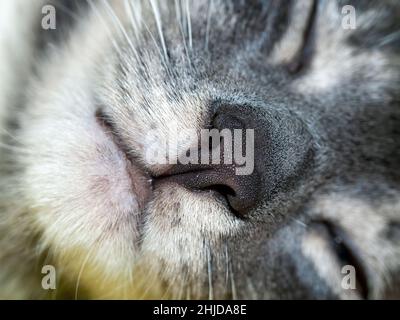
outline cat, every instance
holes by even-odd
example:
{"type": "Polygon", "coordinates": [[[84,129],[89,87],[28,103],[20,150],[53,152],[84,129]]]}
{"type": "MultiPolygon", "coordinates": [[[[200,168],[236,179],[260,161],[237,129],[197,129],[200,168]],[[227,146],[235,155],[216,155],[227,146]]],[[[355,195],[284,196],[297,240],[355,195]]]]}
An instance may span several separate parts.
{"type": "MultiPolygon", "coordinates": [[[[399,98],[400,54],[400,5],[398,1],[326,0],[172,1],[6,0],[0,4],[0,37],[0,297],[6,299],[145,299],[149,298],[202,299],[373,299],[399,298],[400,242],[400,118],[399,98]],[[253,171],[243,175],[236,174],[237,163],[184,164],[179,162],[150,163],[146,156],[152,131],[152,148],[158,150],[174,125],[178,135],[188,129],[197,132],[203,129],[254,130],[253,171]],[[53,273],[55,283],[47,287],[48,269],[53,273]]],[[[177,145],[177,154],[185,153],[187,145],[177,145]]],[[[243,138],[238,146],[249,146],[243,138]]]]}

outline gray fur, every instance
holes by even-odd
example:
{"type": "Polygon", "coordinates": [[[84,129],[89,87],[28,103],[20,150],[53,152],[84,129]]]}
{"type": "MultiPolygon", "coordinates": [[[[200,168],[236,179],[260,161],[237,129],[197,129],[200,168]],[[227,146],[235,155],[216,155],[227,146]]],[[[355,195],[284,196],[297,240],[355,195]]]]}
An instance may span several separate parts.
{"type": "Polygon", "coordinates": [[[125,7],[122,1],[91,2],[69,8],[72,20],[54,33],[36,29],[41,17],[37,9],[24,19],[34,32],[27,34],[19,32],[14,36],[32,44],[20,60],[30,64],[25,68],[5,53],[5,63],[12,63],[21,75],[14,88],[7,88],[8,99],[0,104],[4,122],[0,150],[0,296],[8,298],[32,298],[51,297],[40,286],[40,265],[52,264],[57,267],[60,287],[52,297],[131,298],[154,297],[191,298],[375,298],[398,297],[396,280],[400,266],[400,246],[397,228],[400,221],[400,195],[399,20],[400,5],[395,1],[350,1],[356,8],[358,26],[357,30],[342,30],[341,25],[341,1],[303,1],[304,7],[292,1],[129,1],[133,5],[125,7]],[[154,128],[166,133],[170,123],[176,122],[183,128],[204,128],[210,123],[211,105],[216,101],[238,106],[237,112],[249,118],[256,132],[256,153],[266,161],[258,167],[264,178],[255,188],[262,189],[262,199],[245,220],[238,219],[210,195],[194,193],[174,185],[157,188],[144,212],[137,213],[129,199],[124,171],[119,166],[124,157],[97,132],[95,114],[100,109],[110,120],[130,153],[151,177],[158,177],[165,168],[148,165],[144,160],[143,136],[154,128]],[[329,221],[345,234],[346,243],[359,259],[367,280],[358,290],[344,290],[341,286],[341,267],[353,257],[339,258],[328,233],[313,227],[321,221],[329,221]],[[143,283],[134,282],[136,269],[146,270],[143,283]],[[142,226],[139,239],[133,235],[139,219],[142,226]],[[307,32],[308,19],[316,19],[307,32]]]}

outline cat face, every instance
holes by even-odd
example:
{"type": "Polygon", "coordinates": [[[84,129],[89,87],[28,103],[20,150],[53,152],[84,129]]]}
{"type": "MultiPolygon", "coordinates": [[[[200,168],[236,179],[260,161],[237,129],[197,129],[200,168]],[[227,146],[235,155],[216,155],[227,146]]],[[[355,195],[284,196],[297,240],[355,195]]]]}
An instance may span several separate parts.
{"type": "MultiPolygon", "coordinates": [[[[357,17],[357,29],[343,28],[342,2],[333,1],[267,1],[229,2],[211,1],[87,2],[68,8],[79,15],[72,21],[68,14],[56,31],[40,31],[39,39],[51,41],[55,47],[41,46],[37,74],[29,86],[26,105],[18,118],[18,128],[14,133],[25,150],[14,155],[14,166],[24,168],[13,172],[15,193],[23,204],[18,216],[29,236],[36,235],[40,250],[61,274],[61,281],[75,290],[75,296],[144,298],[150,297],[199,298],[381,298],[396,294],[394,280],[400,264],[399,130],[400,118],[398,102],[398,26],[399,6],[389,1],[387,6],[368,5],[362,1],[354,1],[357,17]],[[251,173],[237,175],[236,165],[188,165],[177,162],[152,162],[148,152],[163,149],[165,139],[180,138],[185,131],[199,132],[203,129],[254,130],[254,147],[247,149],[253,160],[251,173]],[[349,269],[357,288],[348,290],[344,284],[349,269]]],[[[198,146],[198,140],[190,138],[177,146],[177,154],[184,154],[189,146],[198,146]]],[[[243,136],[240,146],[249,148],[250,144],[243,136]]]]}

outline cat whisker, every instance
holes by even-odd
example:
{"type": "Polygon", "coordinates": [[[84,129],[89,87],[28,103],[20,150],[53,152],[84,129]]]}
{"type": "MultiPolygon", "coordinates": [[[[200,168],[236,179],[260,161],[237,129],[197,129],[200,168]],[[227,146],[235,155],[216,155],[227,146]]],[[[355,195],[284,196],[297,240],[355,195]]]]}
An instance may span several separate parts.
{"type": "Polygon", "coordinates": [[[117,27],[122,33],[132,51],[136,56],[139,60],[139,55],[128,34],[126,29],[117,15],[113,9],[109,4],[107,0],[103,0],[104,5],[111,18],[117,27]]]}
{"type": "Polygon", "coordinates": [[[139,14],[136,12],[135,12],[132,6],[132,1],[130,0],[124,0],[124,2],[125,8],[128,14],[129,20],[130,18],[131,25],[134,31],[136,39],[139,39],[139,34],[140,28],[139,28],[137,16],[140,15],[141,8],[140,6],[140,2],[137,2],[138,6],[139,7],[135,10],[139,12],[139,14]]]}
{"type": "Polygon", "coordinates": [[[185,0],[186,4],[186,13],[188,29],[189,43],[190,50],[194,49],[193,48],[192,37],[192,32],[191,17],[190,13],[189,0],[185,0]]]}
{"type": "Polygon", "coordinates": [[[3,128],[0,128],[1,132],[0,133],[4,134],[16,142],[21,145],[24,145],[24,143],[18,138],[7,130],[3,128]]]}
{"type": "Polygon", "coordinates": [[[181,11],[182,13],[182,8],[180,0],[175,0],[175,7],[177,20],[179,27],[181,35],[182,35],[184,48],[186,55],[190,65],[191,65],[190,55],[189,55],[186,38],[183,27],[182,20],[182,16],[181,11]]]}
{"type": "Polygon", "coordinates": [[[89,258],[91,254],[95,247],[92,247],[87,254],[84,260],[83,261],[80,269],[78,275],[75,287],[75,291],[74,298],[76,300],[78,300],[78,294],[80,282],[84,269],[86,265],[89,260],[89,258]]]}
{"type": "Polygon", "coordinates": [[[4,143],[0,143],[0,149],[4,149],[10,151],[20,154],[27,155],[32,154],[30,155],[34,154],[32,151],[26,148],[26,149],[12,145],[11,145],[4,143]]]}
{"type": "Polygon", "coordinates": [[[209,300],[213,300],[214,296],[213,280],[212,277],[213,277],[212,272],[212,263],[210,247],[209,243],[207,243],[206,253],[207,255],[207,264],[208,276],[209,294],[209,300]]]}
{"type": "Polygon", "coordinates": [[[209,51],[209,45],[210,27],[210,23],[212,10],[213,0],[209,0],[208,2],[207,9],[207,19],[206,24],[205,41],[205,47],[206,51],[209,51]]]}
{"type": "Polygon", "coordinates": [[[152,32],[149,27],[144,20],[141,17],[138,19],[143,26],[147,33],[148,33],[156,48],[160,57],[161,61],[164,66],[171,83],[173,83],[173,79],[174,79],[171,73],[170,63],[168,58],[166,61],[165,57],[169,58],[168,57],[166,49],[166,45],[164,48],[161,48],[152,32]]]}
{"type": "Polygon", "coordinates": [[[103,16],[100,12],[98,8],[93,2],[92,0],[87,0],[92,9],[96,15],[98,17],[105,28],[109,39],[110,39],[111,43],[116,51],[121,54],[122,50],[118,43],[116,42],[114,37],[110,29],[103,16]]]}
{"type": "Polygon", "coordinates": [[[392,42],[399,41],[400,39],[400,30],[395,32],[394,32],[386,36],[381,40],[379,45],[380,47],[385,46],[392,43],[392,42]]]}
{"type": "Polygon", "coordinates": [[[163,32],[162,23],[158,6],[155,0],[150,0],[150,2],[153,12],[155,19],[156,24],[159,35],[159,36],[161,43],[162,49],[164,53],[164,57],[167,64],[169,63],[169,60],[163,32]]]}
{"type": "Polygon", "coordinates": [[[232,298],[233,300],[237,300],[237,295],[235,279],[234,274],[232,268],[232,263],[230,259],[228,259],[229,261],[229,266],[230,280],[231,284],[232,298]]]}

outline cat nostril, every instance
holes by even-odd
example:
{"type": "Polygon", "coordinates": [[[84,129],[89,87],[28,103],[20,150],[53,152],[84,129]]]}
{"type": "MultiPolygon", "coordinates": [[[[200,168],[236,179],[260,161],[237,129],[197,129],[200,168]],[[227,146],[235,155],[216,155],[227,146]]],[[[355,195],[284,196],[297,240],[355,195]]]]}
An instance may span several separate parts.
{"type": "Polygon", "coordinates": [[[230,187],[225,185],[214,185],[209,187],[205,187],[200,190],[205,191],[209,191],[214,192],[214,194],[222,200],[236,216],[241,217],[244,215],[240,213],[230,205],[230,200],[229,202],[230,197],[234,197],[236,196],[236,192],[230,187]]]}
{"type": "Polygon", "coordinates": [[[214,191],[224,196],[236,196],[236,194],[234,190],[230,187],[225,185],[213,185],[215,186],[207,187],[206,187],[201,190],[207,190],[214,191]]]}
{"type": "Polygon", "coordinates": [[[179,184],[190,190],[197,191],[213,191],[225,198],[228,206],[233,213],[240,218],[244,218],[250,210],[254,208],[258,202],[259,196],[258,188],[260,180],[257,174],[245,175],[236,175],[233,166],[225,166],[221,165],[215,166],[210,166],[206,169],[200,165],[199,167],[188,165],[176,165],[173,174],[161,177],[159,179],[179,184]]]}
{"type": "Polygon", "coordinates": [[[199,191],[212,191],[226,199],[227,205],[235,215],[242,218],[246,216],[251,209],[255,208],[258,203],[261,185],[261,180],[255,165],[254,164],[254,148],[247,148],[255,143],[249,143],[244,129],[249,129],[250,124],[236,115],[237,109],[232,106],[224,106],[224,108],[220,108],[211,121],[212,129],[217,129],[220,135],[209,137],[205,140],[208,145],[205,147],[202,140],[199,155],[203,152],[203,147],[208,151],[217,151],[218,163],[213,162],[215,159],[210,152],[208,159],[209,163],[193,164],[177,164],[165,175],[159,178],[159,179],[177,183],[190,190],[199,191]],[[253,169],[243,175],[238,169],[248,165],[253,169]],[[245,159],[246,163],[237,161],[237,154],[240,154],[241,160],[245,159]],[[242,129],[242,133],[238,135],[236,129],[242,129]],[[228,132],[227,136],[222,134],[223,129],[228,132]],[[248,162],[252,162],[251,166],[248,162]]]}

